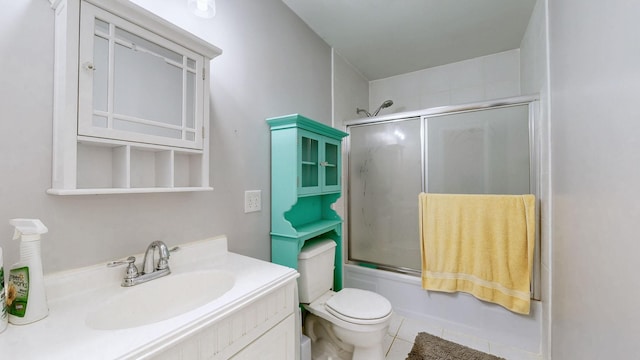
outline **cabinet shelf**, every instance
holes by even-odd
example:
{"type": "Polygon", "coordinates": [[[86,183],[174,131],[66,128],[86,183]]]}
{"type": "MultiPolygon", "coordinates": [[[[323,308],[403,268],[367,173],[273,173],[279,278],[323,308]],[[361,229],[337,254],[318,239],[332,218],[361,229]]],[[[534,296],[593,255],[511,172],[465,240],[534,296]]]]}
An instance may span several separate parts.
{"type": "Polygon", "coordinates": [[[146,193],[156,193],[179,192],[188,192],[213,191],[213,187],[181,187],[161,188],[156,187],[152,188],[104,188],[82,189],[51,189],[47,190],[47,193],[53,195],[91,195],[114,194],[123,194],[146,193]]]}
{"type": "Polygon", "coordinates": [[[76,184],[72,187],[52,188],[46,192],[55,195],[112,194],[123,193],[180,192],[213,190],[208,185],[202,171],[204,154],[198,150],[174,148],[166,146],[134,143],[124,141],[86,137],[78,137],[76,152],[76,184]]]}
{"type": "Polygon", "coordinates": [[[282,234],[273,232],[270,234],[283,237],[294,238],[302,240],[307,240],[314,237],[322,234],[332,230],[338,225],[342,223],[342,219],[336,220],[321,220],[314,222],[295,227],[297,232],[295,235],[289,234],[282,234]]]}

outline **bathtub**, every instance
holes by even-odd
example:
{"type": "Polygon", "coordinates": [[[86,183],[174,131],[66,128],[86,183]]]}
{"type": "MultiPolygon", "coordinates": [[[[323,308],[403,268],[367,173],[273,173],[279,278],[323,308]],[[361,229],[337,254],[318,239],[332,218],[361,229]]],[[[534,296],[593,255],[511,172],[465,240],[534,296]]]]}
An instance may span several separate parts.
{"type": "Polygon", "coordinates": [[[539,301],[531,301],[531,313],[527,315],[515,314],[498,305],[482,301],[466,293],[447,293],[422,290],[420,277],[349,264],[344,264],[344,281],[345,287],[359,288],[376,292],[387,298],[391,303],[396,314],[425,323],[424,331],[439,329],[471,336],[536,354],[540,353],[542,313],[542,307],[539,301]]]}

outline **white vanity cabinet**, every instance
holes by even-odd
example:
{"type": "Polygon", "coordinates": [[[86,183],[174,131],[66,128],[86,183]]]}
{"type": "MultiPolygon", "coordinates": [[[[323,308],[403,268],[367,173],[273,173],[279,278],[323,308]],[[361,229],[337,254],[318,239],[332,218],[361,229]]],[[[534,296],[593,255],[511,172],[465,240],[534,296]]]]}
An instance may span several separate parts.
{"type": "Polygon", "coordinates": [[[290,315],[284,320],[231,358],[234,360],[273,359],[284,360],[291,360],[295,359],[295,351],[299,348],[295,344],[295,319],[294,315],[290,315]]]}
{"type": "Polygon", "coordinates": [[[284,284],[238,309],[222,319],[189,335],[188,337],[167,350],[160,350],[159,354],[150,358],[156,360],[225,360],[229,359],[240,360],[267,359],[280,360],[295,360],[299,350],[299,345],[296,341],[297,334],[295,313],[298,304],[294,303],[296,287],[295,277],[284,284]]]}
{"type": "Polygon", "coordinates": [[[209,63],[221,50],[130,2],[123,0],[50,0],[55,13],[55,46],[52,187],[48,193],[57,195],[192,191],[210,190],[209,179],[209,63]]]}

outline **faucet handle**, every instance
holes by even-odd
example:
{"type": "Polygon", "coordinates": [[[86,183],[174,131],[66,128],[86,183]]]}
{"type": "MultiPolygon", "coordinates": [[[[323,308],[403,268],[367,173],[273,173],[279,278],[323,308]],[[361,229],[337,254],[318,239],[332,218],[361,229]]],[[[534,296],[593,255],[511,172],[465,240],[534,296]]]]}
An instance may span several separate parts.
{"type": "Polygon", "coordinates": [[[127,265],[125,279],[132,279],[138,276],[139,275],[138,270],[135,264],[136,258],[133,256],[129,256],[126,260],[114,261],[107,263],[108,268],[109,267],[113,267],[123,265],[127,265]]]}
{"type": "Polygon", "coordinates": [[[169,267],[168,260],[169,259],[163,258],[162,258],[158,260],[158,264],[157,265],[156,270],[164,270],[168,268],[169,267]]]}
{"type": "Polygon", "coordinates": [[[131,256],[124,260],[120,260],[112,261],[107,263],[107,267],[114,267],[122,265],[129,265],[135,262],[136,258],[133,256],[131,256]]]}
{"type": "Polygon", "coordinates": [[[167,250],[164,254],[167,256],[162,256],[163,254],[161,251],[161,256],[157,264],[156,270],[164,270],[168,268],[169,266],[168,259],[170,258],[170,254],[174,252],[176,252],[180,250],[180,246],[176,246],[167,250]]]}

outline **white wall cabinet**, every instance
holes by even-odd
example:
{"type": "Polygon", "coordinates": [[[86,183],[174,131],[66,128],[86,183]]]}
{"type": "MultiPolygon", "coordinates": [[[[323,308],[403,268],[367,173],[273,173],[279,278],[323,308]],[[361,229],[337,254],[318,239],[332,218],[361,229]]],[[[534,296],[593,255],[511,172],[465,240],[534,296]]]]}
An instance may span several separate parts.
{"type": "Polygon", "coordinates": [[[47,193],[59,195],[191,191],[211,190],[209,179],[209,63],[221,50],[128,1],[120,0],[51,0],[55,15],[55,47],[52,187],[47,193]]]}

